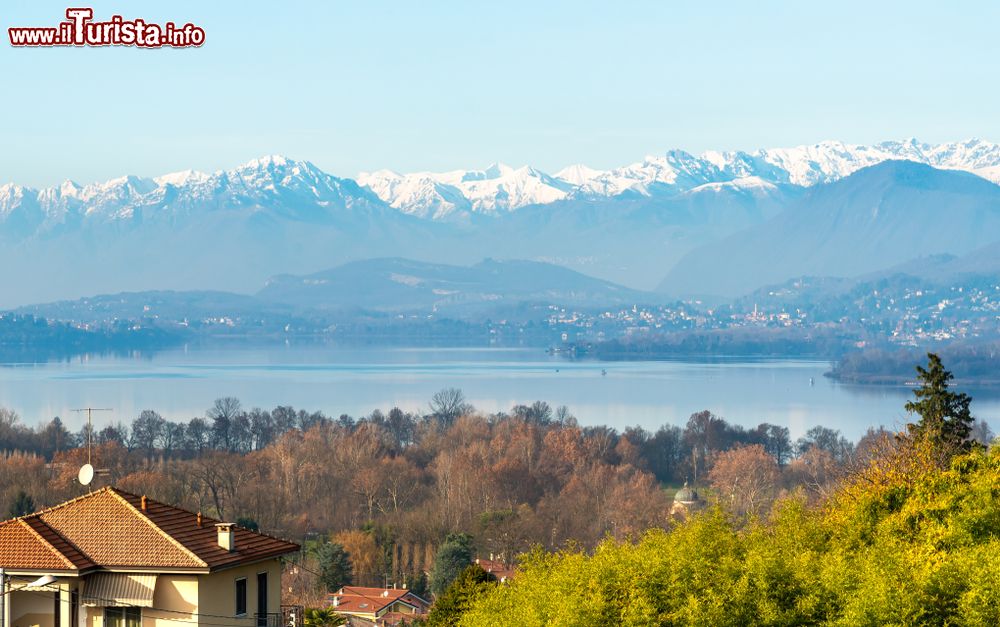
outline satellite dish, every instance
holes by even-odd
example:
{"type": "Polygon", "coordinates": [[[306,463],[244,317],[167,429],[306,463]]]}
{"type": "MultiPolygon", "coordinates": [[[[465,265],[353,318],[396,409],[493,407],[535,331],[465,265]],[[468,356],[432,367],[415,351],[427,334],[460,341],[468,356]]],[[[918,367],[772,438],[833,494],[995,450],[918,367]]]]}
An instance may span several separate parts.
{"type": "Polygon", "coordinates": [[[95,472],[93,466],[89,463],[83,465],[80,469],[78,475],[78,479],[81,484],[85,486],[89,485],[92,481],[94,477],[95,472]]]}

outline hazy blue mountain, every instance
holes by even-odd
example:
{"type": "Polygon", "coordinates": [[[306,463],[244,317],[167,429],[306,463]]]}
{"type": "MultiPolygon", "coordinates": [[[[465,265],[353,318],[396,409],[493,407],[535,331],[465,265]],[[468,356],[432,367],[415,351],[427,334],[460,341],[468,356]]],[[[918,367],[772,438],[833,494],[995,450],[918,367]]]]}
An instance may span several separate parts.
{"type": "Polygon", "coordinates": [[[265,278],[279,272],[307,272],[359,257],[396,254],[402,249],[418,257],[436,250],[434,235],[449,233],[453,227],[421,220],[394,210],[353,181],[330,176],[307,163],[272,156],[209,176],[190,172],[147,180],[130,177],[84,188],[67,182],[58,190],[22,191],[0,216],[0,265],[6,269],[0,294],[0,307],[84,296],[90,294],[153,289],[251,291],[259,288],[265,278]]]}
{"type": "Polygon", "coordinates": [[[429,263],[400,258],[384,258],[352,262],[321,272],[301,276],[283,275],[272,278],[257,295],[259,300],[315,309],[335,309],[355,307],[381,311],[434,311],[445,312],[501,310],[506,307],[527,302],[594,306],[655,301],[658,296],[633,290],[552,264],[519,260],[499,261],[487,259],[471,266],[461,266],[429,263]]]}
{"type": "Polygon", "coordinates": [[[947,211],[964,212],[962,203],[985,202],[990,184],[958,170],[1000,180],[1000,146],[978,140],[931,145],[910,140],[861,146],[830,142],[787,149],[691,154],[677,149],[608,171],[573,165],[552,175],[532,167],[513,168],[498,164],[479,170],[401,175],[383,171],[354,180],[329,175],[309,162],[271,156],[211,174],[187,171],[151,178],[129,176],[85,186],[70,181],[41,191],[10,184],[0,187],[0,308],[106,293],[155,289],[253,292],[271,275],[309,273],[359,259],[402,257],[440,264],[467,265],[486,257],[525,259],[552,263],[636,289],[653,289],[679,261],[686,259],[663,286],[676,293],[736,293],[809,272],[849,276],[906,261],[922,253],[962,253],[991,243],[992,220],[942,220],[947,211]],[[901,156],[948,170],[918,186],[910,178],[888,176],[861,184],[850,173],[901,156]],[[750,238],[747,249],[739,248],[743,235],[712,250],[721,239],[745,229],[750,238]],[[732,273],[720,258],[743,254],[732,273]],[[952,179],[962,190],[934,187],[952,179]],[[898,208],[912,203],[912,215],[898,208]],[[913,248],[900,251],[908,237],[913,248]],[[942,225],[950,230],[938,239],[942,225]]]}
{"type": "Polygon", "coordinates": [[[424,321],[429,313],[439,318],[502,319],[515,312],[523,312],[523,305],[530,308],[548,307],[611,307],[658,303],[660,295],[636,291],[551,264],[519,260],[496,261],[489,258],[470,266],[427,263],[400,258],[379,258],[353,262],[308,275],[281,275],[271,278],[256,295],[211,291],[183,291],[163,290],[115,293],[20,307],[17,313],[92,325],[104,325],[135,320],[165,328],[181,330],[199,328],[224,332],[234,323],[254,331],[281,330],[287,322],[306,321],[310,329],[374,318],[384,319],[404,312],[424,321]]]}
{"type": "Polygon", "coordinates": [[[85,187],[70,183],[42,191],[6,186],[0,190],[0,262],[7,271],[0,286],[0,308],[102,293],[137,292],[151,289],[253,292],[267,277],[282,273],[303,274],[359,259],[399,256],[446,264],[470,264],[488,256],[550,262],[633,287],[650,288],[662,277],[662,270],[693,248],[772,215],[802,191],[799,187],[753,180],[707,184],[679,193],[654,197],[629,193],[612,198],[570,198],[496,214],[476,214],[463,221],[435,220],[396,210],[353,181],[327,175],[309,163],[272,156],[210,175],[185,172],[149,179],[127,177],[85,187]]]}
{"type": "Polygon", "coordinates": [[[599,170],[580,164],[569,166],[551,175],[531,166],[515,168],[502,164],[494,164],[484,169],[402,174],[387,170],[361,174],[358,180],[385,201],[402,212],[438,220],[466,220],[473,215],[500,215],[528,206],[582,198],[611,198],[624,195],[654,198],[673,195],[708,184],[737,183],[742,185],[789,184],[803,187],[835,181],[863,168],[886,161],[904,159],[942,168],[968,171],[994,181],[1000,181],[1000,145],[977,139],[933,145],[909,138],[902,141],[887,141],[867,146],[828,141],[788,148],[770,148],[751,151],[710,151],[697,155],[676,149],[646,157],[641,161],[608,170],[599,170]]]}
{"type": "Polygon", "coordinates": [[[1000,241],[986,245],[965,255],[942,261],[925,274],[934,279],[940,281],[954,280],[966,276],[1000,276],[1000,241]]]}
{"type": "Polygon", "coordinates": [[[474,236],[484,246],[483,253],[498,257],[514,256],[559,264],[586,274],[636,288],[651,290],[662,278],[664,268],[672,265],[690,250],[775,215],[789,202],[803,193],[801,188],[785,185],[771,185],[747,188],[733,184],[703,186],[675,195],[655,198],[626,194],[614,198],[592,199],[569,199],[549,204],[524,207],[500,220],[473,220],[478,229],[474,236]]]}
{"type": "Polygon", "coordinates": [[[658,290],[674,295],[698,294],[732,296],[748,293],[760,286],[776,284],[798,276],[851,277],[875,272],[927,255],[964,255],[1000,240],[1000,187],[971,173],[937,169],[913,162],[889,161],[870,167],[833,183],[816,186],[775,217],[692,251],[670,269],[658,290]]]}

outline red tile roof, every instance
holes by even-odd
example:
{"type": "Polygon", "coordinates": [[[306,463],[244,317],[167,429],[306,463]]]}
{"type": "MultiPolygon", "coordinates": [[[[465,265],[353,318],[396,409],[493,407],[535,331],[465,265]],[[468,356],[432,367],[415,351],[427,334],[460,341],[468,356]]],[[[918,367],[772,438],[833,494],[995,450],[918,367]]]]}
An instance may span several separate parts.
{"type": "Polygon", "coordinates": [[[428,602],[407,589],[378,588],[351,586],[345,586],[336,593],[329,595],[328,600],[330,605],[336,612],[348,614],[376,614],[397,601],[405,603],[417,609],[418,613],[424,613],[429,606],[428,602]]]}
{"type": "Polygon", "coordinates": [[[203,516],[199,527],[197,514],[148,499],[143,510],[143,498],[111,486],[34,514],[0,524],[0,568],[53,571],[58,570],[81,571],[100,567],[214,570],[275,557],[297,551],[299,546],[290,542],[234,526],[234,552],[219,547],[216,520],[203,516]]]}
{"type": "Polygon", "coordinates": [[[515,569],[498,560],[477,558],[474,562],[478,565],[485,571],[494,575],[500,581],[505,581],[513,577],[516,573],[515,569]]]}
{"type": "Polygon", "coordinates": [[[38,518],[32,517],[22,518],[22,522],[30,527],[51,547],[72,564],[73,567],[79,570],[86,570],[97,566],[92,560],[57,532],[38,518]]]}
{"type": "MultiPolygon", "coordinates": [[[[218,532],[215,525],[222,521],[203,516],[200,528],[197,523],[198,514],[160,503],[147,498],[147,507],[144,514],[154,525],[204,562],[213,570],[278,556],[299,551],[299,545],[288,541],[233,525],[235,551],[228,551],[218,545],[218,532]]],[[[118,494],[140,511],[141,497],[118,490],[118,494]]]]}
{"type": "Polygon", "coordinates": [[[0,525],[0,560],[5,568],[12,569],[37,570],[74,570],[73,563],[33,528],[31,524],[23,520],[16,519],[0,525]]]}

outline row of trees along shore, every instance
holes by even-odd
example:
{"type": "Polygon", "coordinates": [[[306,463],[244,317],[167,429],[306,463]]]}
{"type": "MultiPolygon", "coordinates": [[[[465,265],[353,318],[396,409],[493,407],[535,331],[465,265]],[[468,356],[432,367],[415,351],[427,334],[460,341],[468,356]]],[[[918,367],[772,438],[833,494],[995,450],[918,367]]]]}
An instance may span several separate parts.
{"type": "MultiPolygon", "coordinates": [[[[625,550],[651,529],[671,529],[678,523],[669,515],[673,491],[688,480],[719,508],[716,515],[740,538],[750,521],[766,520],[797,502],[805,513],[827,508],[864,469],[903,450],[904,439],[883,428],[873,428],[855,443],[828,427],[815,427],[794,442],[785,427],[766,423],[747,430],[707,411],[694,413],[684,426],[665,425],[653,432],[635,426],[620,431],[604,426],[580,426],[566,407],[554,409],[541,401],[492,415],[474,410],[459,390],[447,389],[433,396],[426,413],[414,414],[395,408],[361,417],[337,417],[280,406],[272,410],[244,409],[237,399],[220,398],[204,414],[184,422],[168,421],[153,410],[143,411],[129,424],[119,422],[71,434],[58,419],[31,429],[11,410],[0,410],[0,496],[15,516],[80,494],[75,472],[86,459],[86,440],[93,440],[96,465],[107,470],[98,480],[153,498],[303,542],[304,551],[288,574],[287,600],[316,606],[324,593],[346,583],[365,585],[402,585],[441,596],[473,556],[491,556],[511,564],[524,554],[527,574],[532,560],[570,555],[593,560],[591,551],[625,550]],[[548,554],[571,547],[578,552],[548,554]]],[[[993,437],[985,423],[969,421],[969,438],[986,443],[993,437]]]]}

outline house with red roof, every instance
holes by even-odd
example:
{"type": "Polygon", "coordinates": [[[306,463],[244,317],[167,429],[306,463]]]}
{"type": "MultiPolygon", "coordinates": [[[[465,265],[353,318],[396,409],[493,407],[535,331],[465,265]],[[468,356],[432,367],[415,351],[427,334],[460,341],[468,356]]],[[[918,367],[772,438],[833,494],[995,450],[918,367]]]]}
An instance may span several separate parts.
{"type": "Polygon", "coordinates": [[[281,556],[299,551],[299,545],[110,487],[106,487],[48,509],[0,523],[0,627],[191,627],[195,625],[237,627],[281,627],[281,556]]]}
{"type": "Polygon", "coordinates": [[[416,618],[428,614],[430,602],[407,589],[362,587],[356,586],[345,586],[329,596],[329,606],[339,614],[348,617],[350,626],[365,626],[392,627],[406,624],[416,618]]]}
{"type": "Polygon", "coordinates": [[[495,576],[500,583],[505,583],[515,575],[515,569],[501,560],[494,559],[494,555],[491,554],[490,559],[480,558],[475,558],[475,564],[480,566],[486,572],[495,576]]]}

